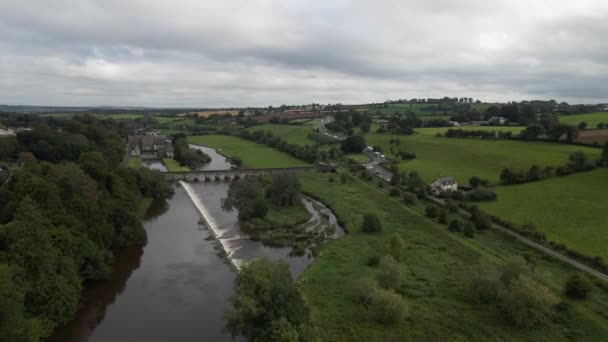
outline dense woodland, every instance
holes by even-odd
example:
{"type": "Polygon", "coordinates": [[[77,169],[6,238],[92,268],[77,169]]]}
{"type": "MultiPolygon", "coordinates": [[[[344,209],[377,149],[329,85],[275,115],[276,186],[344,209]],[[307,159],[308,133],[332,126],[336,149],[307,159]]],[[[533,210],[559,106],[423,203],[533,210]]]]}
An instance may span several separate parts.
{"type": "Polygon", "coordinates": [[[141,222],[142,206],[146,198],[165,198],[172,195],[172,190],[160,173],[143,168],[133,169],[119,167],[126,149],[121,128],[112,121],[98,120],[89,116],[78,116],[53,126],[34,123],[33,130],[20,132],[14,137],[3,138],[1,159],[18,161],[13,168],[11,178],[0,190],[0,341],[36,341],[50,334],[55,327],[69,321],[76,311],[83,283],[88,280],[105,279],[109,274],[113,260],[112,251],[125,246],[145,243],[146,235],[141,222]]]}

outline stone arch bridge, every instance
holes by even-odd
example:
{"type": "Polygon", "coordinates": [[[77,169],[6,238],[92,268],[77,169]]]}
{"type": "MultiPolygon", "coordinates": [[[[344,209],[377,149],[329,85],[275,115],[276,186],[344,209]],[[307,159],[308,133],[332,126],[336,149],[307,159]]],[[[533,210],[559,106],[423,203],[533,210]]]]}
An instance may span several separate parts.
{"type": "Polygon", "coordinates": [[[169,180],[177,181],[182,180],[190,182],[205,181],[220,181],[244,178],[249,175],[261,175],[277,173],[296,172],[307,172],[319,169],[317,166],[309,166],[307,167],[272,168],[248,169],[213,170],[177,172],[164,172],[165,177],[169,180]]]}

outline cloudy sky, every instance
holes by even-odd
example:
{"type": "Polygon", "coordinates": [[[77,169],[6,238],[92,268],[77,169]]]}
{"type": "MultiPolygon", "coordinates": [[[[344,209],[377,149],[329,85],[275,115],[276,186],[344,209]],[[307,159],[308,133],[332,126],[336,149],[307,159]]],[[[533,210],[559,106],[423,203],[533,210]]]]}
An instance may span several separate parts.
{"type": "Polygon", "coordinates": [[[316,103],[358,103],[417,97],[464,96],[489,100],[553,99],[573,102],[608,102],[608,0],[399,0],[349,1],[319,0],[285,1],[243,0],[0,0],[0,104],[182,106],[204,106],[208,107],[316,103]]]}

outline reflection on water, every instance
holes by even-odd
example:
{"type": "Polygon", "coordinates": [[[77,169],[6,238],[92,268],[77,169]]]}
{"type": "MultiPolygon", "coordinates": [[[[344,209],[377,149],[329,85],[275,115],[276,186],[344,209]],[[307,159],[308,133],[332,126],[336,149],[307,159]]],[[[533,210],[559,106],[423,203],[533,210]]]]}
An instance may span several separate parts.
{"type": "Polygon", "coordinates": [[[232,164],[223,156],[214,149],[204,146],[199,145],[189,144],[190,149],[200,150],[206,154],[211,157],[211,161],[204,165],[197,168],[196,170],[202,171],[205,170],[228,170],[232,168],[232,164]]]}
{"type": "Polygon", "coordinates": [[[142,165],[148,168],[153,170],[157,170],[163,172],[167,172],[168,170],[162,162],[161,160],[143,160],[142,163],[142,165]]]}

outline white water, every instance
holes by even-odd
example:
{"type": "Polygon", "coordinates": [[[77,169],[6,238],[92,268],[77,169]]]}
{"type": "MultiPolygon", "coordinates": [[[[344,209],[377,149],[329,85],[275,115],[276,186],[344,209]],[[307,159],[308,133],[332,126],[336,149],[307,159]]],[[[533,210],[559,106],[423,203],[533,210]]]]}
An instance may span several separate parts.
{"type": "Polygon", "coordinates": [[[238,249],[232,241],[242,238],[240,237],[234,237],[226,239],[222,238],[223,233],[219,228],[217,224],[197,195],[188,183],[180,181],[180,185],[182,186],[205,221],[217,240],[218,240],[228,260],[237,270],[240,270],[243,264],[243,260],[233,259],[232,256],[238,249]]]}

